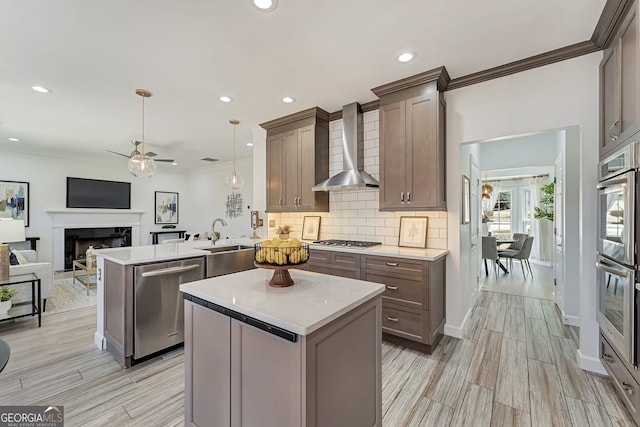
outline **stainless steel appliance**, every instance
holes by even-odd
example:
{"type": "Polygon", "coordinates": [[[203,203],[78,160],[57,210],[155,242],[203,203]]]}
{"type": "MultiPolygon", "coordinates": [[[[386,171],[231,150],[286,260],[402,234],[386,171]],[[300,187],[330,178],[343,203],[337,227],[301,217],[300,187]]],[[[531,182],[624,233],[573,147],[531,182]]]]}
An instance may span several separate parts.
{"type": "Polygon", "coordinates": [[[342,247],[347,247],[357,249],[363,249],[374,246],[381,245],[381,242],[353,241],[355,240],[344,240],[330,239],[328,240],[323,240],[315,241],[312,243],[322,245],[342,247]]]}
{"type": "Polygon", "coordinates": [[[635,141],[599,163],[598,205],[598,254],[596,264],[598,270],[597,283],[599,288],[598,297],[598,322],[603,333],[616,348],[631,364],[636,365],[636,344],[635,340],[637,319],[636,304],[636,281],[638,277],[638,257],[636,243],[636,234],[637,224],[636,209],[640,160],[640,145],[635,141]]]}
{"type": "Polygon", "coordinates": [[[150,264],[134,267],[134,359],[139,359],[184,342],[184,314],[182,296],[179,290],[180,284],[204,279],[204,258],[192,258],[184,260],[150,264]]]}

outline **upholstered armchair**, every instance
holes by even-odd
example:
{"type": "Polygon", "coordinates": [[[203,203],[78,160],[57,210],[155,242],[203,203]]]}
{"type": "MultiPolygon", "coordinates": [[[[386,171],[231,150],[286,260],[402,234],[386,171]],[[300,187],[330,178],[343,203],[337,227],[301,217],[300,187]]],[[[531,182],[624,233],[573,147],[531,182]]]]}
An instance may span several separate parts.
{"type": "MultiPolygon", "coordinates": [[[[53,297],[53,267],[52,263],[46,262],[38,262],[37,257],[37,252],[33,250],[20,250],[15,252],[19,253],[26,259],[27,263],[23,263],[18,265],[10,265],[10,276],[21,274],[35,273],[41,280],[41,296],[43,303],[43,311],[46,311],[46,299],[53,297]]],[[[17,285],[11,287],[18,291],[16,295],[12,298],[12,303],[21,303],[31,301],[31,283],[17,285]]]]}

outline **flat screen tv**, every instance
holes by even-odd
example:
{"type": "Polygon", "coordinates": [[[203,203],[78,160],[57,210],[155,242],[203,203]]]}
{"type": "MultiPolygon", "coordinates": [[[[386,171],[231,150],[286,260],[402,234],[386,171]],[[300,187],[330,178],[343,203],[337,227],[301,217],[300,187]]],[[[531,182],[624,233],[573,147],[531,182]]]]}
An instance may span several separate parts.
{"type": "Polygon", "coordinates": [[[127,182],[109,181],[70,177],[67,177],[66,208],[92,208],[115,209],[131,209],[131,184],[127,182]]]}

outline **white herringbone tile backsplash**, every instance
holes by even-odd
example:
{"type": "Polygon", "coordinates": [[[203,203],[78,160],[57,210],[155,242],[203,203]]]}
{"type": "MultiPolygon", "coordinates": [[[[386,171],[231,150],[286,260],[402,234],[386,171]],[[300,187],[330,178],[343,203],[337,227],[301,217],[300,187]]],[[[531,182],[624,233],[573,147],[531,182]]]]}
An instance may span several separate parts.
{"type": "MultiPolygon", "coordinates": [[[[293,227],[292,237],[300,238],[304,216],[321,216],[320,239],[336,239],[377,241],[387,245],[398,245],[400,216],[428,216],[427,247],[437,249],[447,249],[447,212],[421,211],[384,212],[379,211],[379,189],[367,189],[359,191],[335,191],[330,193],[330,213],[320,213],[299,212],[291,213],[269,213],[266,220],[275,220],[276,225],[288,224],[293,227]]],[[[364,169],[374,177],[379,180],[379,112],[375,110],[364,114],[364,169]]],[[[342,120],[330,121],[330,177],[342,170],[342,120]]],[[[268,228],[270,238],[275,237],[275,228],[268,228]]]]}

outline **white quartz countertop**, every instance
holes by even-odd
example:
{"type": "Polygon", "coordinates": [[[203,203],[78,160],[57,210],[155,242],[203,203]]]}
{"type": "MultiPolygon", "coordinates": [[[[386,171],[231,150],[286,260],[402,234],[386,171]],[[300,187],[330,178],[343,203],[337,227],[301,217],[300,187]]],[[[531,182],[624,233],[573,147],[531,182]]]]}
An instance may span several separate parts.
{"type": "Polygon", "coordinates": [[[338,251],[368,255],[392,256],[430,261],[435,261],[447,255],[449,250],[435,249],[424,249],[400,247],[396,246],[380,245],[362,249],[316,244],[311,243],[310,245],[311,249],[338,251]]]}
{"type": "Polygon", "coordinates": [[[228,275],[182,284],[179,289],[183,292],[300,335],[308,335],[355,308],[383,293],[386,287],[381,284],[293,269],[289,270],[295,285],[284,288],[275,288],[268,285],[275,271],[259,268],[228,275]]]}
{"type": "MultiPolygon", "coordinates": [[[[162,261],[200,256],[205,256],[211,252],[202,249],[212,247],[211,241],[200,240],[175,243],[162,243],[155,245],[115,248],[96,250],[96,255],[123,265],[162,261]]],[[[435,249],[427,249],[409,248],[384,245],[380,245],[364,249],[359,249],[344,247],[316,244],[306,241],[312,249],[337,251],[371,255],[391,256],[431,261],[435,261],[447,255],[449,250],[435,249]]],[[[251,246],[266,239],[257,240],[246,238],[239,238],[235,239],[223,239],[216,242],[215,247],[234,246],[238,245],[251,246]]]]}

